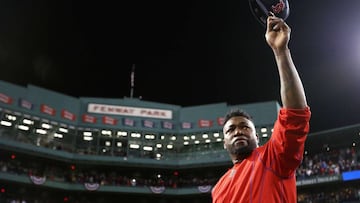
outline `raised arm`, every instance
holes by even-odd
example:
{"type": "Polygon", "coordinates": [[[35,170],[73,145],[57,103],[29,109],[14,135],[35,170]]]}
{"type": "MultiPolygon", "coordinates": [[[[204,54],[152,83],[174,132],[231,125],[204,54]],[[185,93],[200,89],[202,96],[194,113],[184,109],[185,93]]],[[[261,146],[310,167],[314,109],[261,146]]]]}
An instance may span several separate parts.
{"type": "Polygon", "coordinates": [[[272,49],[274,54],[278,69],[280,80],[280,92],[281,96],[282,104],[284,108],[297,109],[302,109],[306,107],[307,103],[305,94],[302,82],[292,59],[290,51],[288,47],[288,43],[290,39],[290,35],[291,31],[290,27],[285,23],[283,19],[273,16],[269,16],[267,20],[267,28],[265,36],[266,40],[268,44],[272,49]]]}

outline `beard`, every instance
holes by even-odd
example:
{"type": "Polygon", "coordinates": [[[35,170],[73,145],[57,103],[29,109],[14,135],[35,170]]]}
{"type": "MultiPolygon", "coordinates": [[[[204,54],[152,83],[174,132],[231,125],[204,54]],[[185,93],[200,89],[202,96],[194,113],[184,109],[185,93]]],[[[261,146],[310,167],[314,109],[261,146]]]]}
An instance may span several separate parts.
{"type": "Polygon", "coordinates": [[[254,142],[248,142],[250,143],[246,146],[240,146],[232,145],[229,151],[230,153],[239,157],[245,158],[249,156],[257,146],[258,145],[254,142]]]}

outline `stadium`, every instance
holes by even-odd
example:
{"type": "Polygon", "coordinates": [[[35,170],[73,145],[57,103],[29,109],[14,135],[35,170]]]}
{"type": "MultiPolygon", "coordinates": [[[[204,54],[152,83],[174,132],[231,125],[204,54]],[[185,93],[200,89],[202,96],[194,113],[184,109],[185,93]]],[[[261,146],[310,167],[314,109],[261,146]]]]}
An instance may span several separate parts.
{"type": "MultiPolygon", "coordinates": [[[[200,203],[211,202],[211,190],[218,179],[232,164],[227,152],[223,147],[222,122],[224,112],[237,108],[244,109],[253,116],[261,143],[265,143],[271,135],[272,127],[280,107],[278,101],[233,105],[219,103],[185,107],[130,98],[90,98],[84,97],[76,98],[29,84],[25,87],[6,82],[0,81],[0,202],[43,203],[74,202],[84,203],[121,202],[158,203],[200,203]]],[[[309,134],[306,144],[304,159],[297,172],[298,203],[331,203],[335,202],[348,203],[360,202],[360,160],[359,156],[360,124],[309,134]]]]}

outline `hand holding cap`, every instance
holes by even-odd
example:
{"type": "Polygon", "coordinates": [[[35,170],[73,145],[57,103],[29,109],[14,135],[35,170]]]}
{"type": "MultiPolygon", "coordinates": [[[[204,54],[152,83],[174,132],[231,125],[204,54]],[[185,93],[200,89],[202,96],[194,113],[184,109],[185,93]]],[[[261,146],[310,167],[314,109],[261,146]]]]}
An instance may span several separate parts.
{"type": "Polygon", "coordinates": [[[250,9],[253,14],[260,24],[261,23],[265,28],[267,23],[267,18],[270,14],[271,13],[277,17],[281,18],[285,21],[289,15],[290,12],[288,0],[249,0],[250,9]]]}

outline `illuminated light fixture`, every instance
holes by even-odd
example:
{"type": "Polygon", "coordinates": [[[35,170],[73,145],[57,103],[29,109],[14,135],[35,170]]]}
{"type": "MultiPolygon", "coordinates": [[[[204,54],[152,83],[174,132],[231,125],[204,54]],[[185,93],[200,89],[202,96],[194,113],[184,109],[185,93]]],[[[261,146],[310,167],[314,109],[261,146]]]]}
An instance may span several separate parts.
{"type": "Polygon", "coordinates": [[[201,142],[198,140],[197,140],[193,143],[198,144],[201,142]]]}
{"type": "Polygon", "coordinates": [[[206,139],[205,142],[206,143],[210,143],[212,141],[210,139],[206,139]]]}
{"type": "Polygon", "coordinates": [[[127,137],[127,132],[123,131],[117,131],[117,136],[126,137],[127,137]]]}
{"type": "Polygon", "coordinates": [[[143,149],[145,151],[153,151],[153,147],[149,146],[144,146],[143,149]]]}
{"type": "Polygon", "coordinates": [[[63,137],[63,135],[59,133],[54,133],[54,138],[58,138],[62,139],[63,137]]]}
{"type": "Polygon", "coordinates": [[[182,139],[186,140],[190,140],[189,136],[184,136],[184,138],[182,139]]]}
{"type": "Polygon", "coordinates": [[[191,135],[191,139],[194,140],[196,139],[196,136],[195,135],[191,135]]]}
{"type": "Polygon", "coordinates": [[[68,129],[61,127],[60,126],[59,131],[64,133],[68,133],[68,129]]]}
{"type": "Polygon", "coordinates": [[[104,153],[107,151],[104,147],[102,150],[103,154],[104,153]]]}
{"type": "Polygon", "coordinates": [[[182,144],[186,145],[189,145],[189,141],[186,141],[182,144]]]}
{"type": "Polygon", "coordinates": [[[129,148],[134,149],[139,149],[140,147],[140,145],[136,144],[131,144],[130,143],[129,148]]]}
{"type": "Polygon", "coordinates": [[[167,145],[167,149],[173,149],[173,145],[172,144],[168,144],[170,145],[167,145]]]}
{"type": "Polygon", "coordinates": [[[158,159],[162,157],[163,156],[159,153],[157,153],[156,155],[156,159],[157,157],[158,159]]]}
{"type": "Polygon", "coordinates": [[[130,137],[135,138],[141,138],[141,134],[139,133],[131,133],[130,137]]]}
{"type": "Polygon", "coordinates": [[[89,136],[84,136],[83,139],[85,141],[92,141],[93,139],[93,137],[89,136]]]}
{"type": "Polygon", "coordinates": [[[267,135],[269,134],[266,133],[262,134],[263,139],[264,138],[269,136],[267,135]]]}
{"type": "Polygon", "coordinates": [[[220,133],[214,133],[213,135],[215,138],[220,137],[220,133]]]}
{"type": "Polygon", "coordinates": [[[36,129],[35,132],[39,134],[43,134],[43,135],[47,133],[47,131],[43,129],[36,129]]]}
{"type": "Polygon", "coordinates": [[[221,138],[217,138],[216,140],[217,142],[221,142],[223,140],[221,138]]]}
{"type": "Polygon", "coordinates": [[[4,126],[8,126],[8,127],[12,126],[12,123],[8,121],[1,121],[0,124],[4,126]]]}
{"type": "Polygon", "coordinates": [[[353,141],[352,146],[355,147],[356,145],[355,141],[354,143],[353,141]]]}
{"type": "Polygon", "coordinates": [[[171,139],[173,141],[177,140],[176,139],[176,136],[172,136],[171,139]]]}
{"type": "Polygon", "coordinates": [[[13,121],[15,121],[17,119],[16,116],[8,114],[5,116],[8,120],[13,121]]]}
{"type": "Polygon", "coordinates": [[[111,136],[112,135],[112,131],[110,130],[102,130],[101,133],[103,135],[107,135],[111,136]]]}
{"type": "Polygon", "coordinates": [[[118,147],[122,147],[122,142],[117,142],[116,145],[118,147]]]}
{"type": "Polygon", "coordinates": [[[105,141],[105,146],[111,146],[111,142],[109,141],[105,141]]]}
{"type": "Polygon", "coordinates": [[[34,123],[35,122],[29,119],[23,119],[23,123],[29,125],[33,125],[34,123]]]}
{"type": "Polygon", "coordinates": [[[83,131],[83,135],[86,136],[92,136],[92,132],[85,131],[84,133],[83,131]]]}
{"type": "Polygon", "coordinates": [[[160,138],[162,139],[160,140],[164,140],[165,138],[165,136],[163,134],[160,138]]]}
{"type": "Polygon", "coordinates": [[[263,127],[259,130],[263,133],[267,132],[267,128],[263,127]]]}
{"type": "Polygon", "coordinates": [[[52,127],[50,124],[44,123],[40,126],[43,128],[47,129],[51,129],[52,127]]]}
{"type": "Polygon", "coordinates": [[[146,134],[145,136],[145,140],[146,139],[152,140],[155,139],[155,135],[150,134],[146,134]]]}
{"type": "Polygon", "coordinates": [[[204,134],[203,133],[202,138],[207,139],[209,137],[208,134],[204,134]]]}
{"type": "Polygon", "coordinates": [[[136,179],[132,179],[131,181],[131,185],[134,186],[136,186],[136,181],[137,183],[136,179]]]}
{"type": "Polygon", "coordinates": [[[162,148],[162,144],[158,143],[157,145],[156,143],[156,148],[162,148]]]}
{"type": "Polygon", "coordinates": [[[18,127],[17,128],[21,130],[28,131],[29,130],[29,126],[22,125],[18,125],[18,127]]]}

